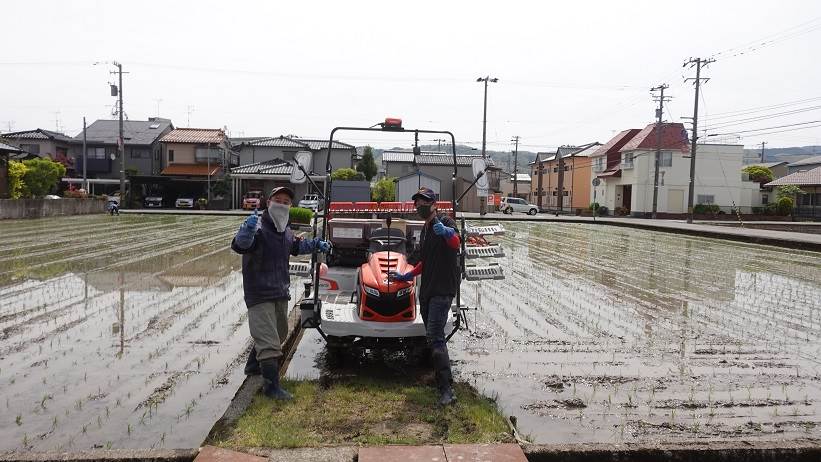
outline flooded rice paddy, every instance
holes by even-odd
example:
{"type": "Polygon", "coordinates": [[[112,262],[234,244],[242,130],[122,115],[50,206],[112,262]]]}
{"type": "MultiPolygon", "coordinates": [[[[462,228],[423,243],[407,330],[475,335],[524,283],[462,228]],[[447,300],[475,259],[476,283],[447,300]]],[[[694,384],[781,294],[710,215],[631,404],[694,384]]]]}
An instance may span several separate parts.
{"type": "MultiPolygon", "coordinates": [[[[821,336],[821,255],[814,253],[607,226],[509,223],[504,237],[506,280],[464,284],[463,300],[478,310],[469,312],[469,329],[455,336],[450,347],[456,375],[498,401],[506,415],[517,415],[520,430],[538,443],[818,438],[821,336]]],[[[100,448],[197,447],[241,384],[243,361],[249,345],[238,258],[227,246],[242,217],[147,216],[123,215],[0,222],[0,449],[73,450],[100,448]]],[[[289,367],[290,376],[309,378],[319,373],[314,361],[324,348],[321,338],[309,330],[289,367]]]]}
{"type": "Polygon", "coordinates": [[[36,220],[0,221],[0,450],[76,450],[99,448],[197,447],[228,405],[243,378],[242,368],[249,341],[241,287],[240,260],[227,246],[242,217],[146,216],[125,215],[117,217],[99,215],[36,220]]]}
{"type": "Polygon", "coordinates": [[[505,247],[505,280],[463,285],[463,300],[479,309],[469,314],[471,333],[455,336],[450,349],[460,378],[472,382],[486,394],[497,396],[505,414],[517,416],[519,428],[537,442],[637,442],[715,440],[777,440],[821,437],[821,254],[625,228],[576,224],[506,224],[509,233],[499,239],[505,247]]]}

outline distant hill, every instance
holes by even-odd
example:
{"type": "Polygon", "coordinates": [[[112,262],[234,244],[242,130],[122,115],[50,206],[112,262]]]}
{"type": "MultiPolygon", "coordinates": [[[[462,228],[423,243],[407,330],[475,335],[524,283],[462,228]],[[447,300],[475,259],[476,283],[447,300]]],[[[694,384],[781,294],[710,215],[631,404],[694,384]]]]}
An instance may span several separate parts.
{"type": "MultiPolygon", "coordinates": [[[[814,146],[787,147],[783,148],[765,148],[765,162],[794,162],[812,156],[821,155],[821,146],[814,146]]],[[[744,149],[745,164],[760,162],[760,149],[744,149]]]]}
{"type": "MultiPolygon", "coordinates": [[[[486,154],[492,159],[497,166],[505,170],[510,166],[510,170],[513,171],[513,156],[512,152],[506,151],[500,151],[486,150],[486,154]]],[[[519,171],[523,173],[528,171],[528,164],[534,161],[537,153],[533,152],[520,150],[517,156],[519,171]]],[[[450,153],[450,145],[419,145],[423,151],[435,151],[440,150],[444,152],[450,153]]],[[[458,155],[479,154],[480,150],[464,145],[457,145],[456,150],[458,155]]],[[[381,163],[382,153],[386,150],[409,150],[405,147],[401,148],[397,147],[396,148],[386,149],[373,148],[375,160],[377,164],[381,163]]],[[[365,146],[359,146],[357,150],[360,154],[365,146]]]]}

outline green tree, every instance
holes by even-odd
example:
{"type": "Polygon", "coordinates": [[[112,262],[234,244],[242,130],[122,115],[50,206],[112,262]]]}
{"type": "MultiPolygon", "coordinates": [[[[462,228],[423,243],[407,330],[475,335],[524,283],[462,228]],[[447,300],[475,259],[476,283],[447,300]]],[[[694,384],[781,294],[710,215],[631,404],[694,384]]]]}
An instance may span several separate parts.
{"type": "Polygon", "coordinates": [[[396,200],[396,187],[395,178],[391,177],[385,177],[376,182],[372,191],[372,200],[379,202],[390,202],[396,200]]]}
{"type": "Polygon", "coordinates": [[[767,183],[773,181],[774,176],[772,171],[769,168],[757,165],[751,165],[742,169],[743,172],[748,174],[751,180],[756,182],[763,183],[767,183]]]}
{"type": "Polygon", "coordinates": [[[23,179],[28,168],[22,162],[16,161],[10,161],[8,166],[9,191],[11,199],[18,199],[22,197],[24,193],[24,183],[23,179]]]}
{"type": "Polygon", "coordinates": [[[363,174],[354,170],[350,168],[342,168],[334,171],[331,175],[332,180],[345,180],[349,181],[364,180],[365,178],[363,174]]]}
{"type": "Polygon", "coordinates": [[[372,146],[365,146],[363,152],[362,158],[358,161],[356,166],[356,170],[362,173],[367,181],[369,181],[376,175],[377,171],[377,167],[374,159],[372,146]]]}
{"type": "Polygon", "coordinates": [[[24,186],[24,190],[23,194],[28,197],[37,197],[47,195],[65,174],[66,170],[65,166],[59,163],[46,158],[38,158],[25,160],[23,162],[27,169],[23,177],[24,186]]]}
{"type": "Polygon", "coordinates": [[[776,205],[776,209],[778,214],[784,216],[791,214],[795,203],[792,197],[782,196],[777,199],[776,205]]]}
{"type": "Polygon", "coordinates": [[[785,197],[792,198],[796,196],[804,193],[800,187],[796,185],[782,185],[777,187],[777,197],[780,198],[785,197]]]}

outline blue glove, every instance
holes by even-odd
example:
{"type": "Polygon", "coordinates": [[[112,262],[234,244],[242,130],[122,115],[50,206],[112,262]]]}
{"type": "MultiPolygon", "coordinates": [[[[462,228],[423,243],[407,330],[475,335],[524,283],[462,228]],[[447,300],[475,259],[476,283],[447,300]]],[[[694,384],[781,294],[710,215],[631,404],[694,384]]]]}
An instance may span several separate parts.
{"type": "Polygon", "coordinates": [[[455,231],[451,228],[444,225],[439,221],[435,221],[437,222],[433,224],[433,230],[436,235],[444,237],[446,239],[450,239],[454,235],[455,231]]]}
{"type": "Polygon", "coordinates": [[[235,241],[240,248],[246,249],[252,246],[258,223],[258,218],[256,211],[248,217],[246,219],[241,226],[235,237],[235,241]]]}
{"type": "Polygon", "coordinates": [[[320,252],[324,253],[328,253],[329,252],[331,248],[331,244],[330,242],[325,240],[321,240],[320,238],[316,238],[312,241],[316,249],[320,252]]]}
{"type": "Polygon", "coordinates": [[[389,280],[395,281],[408,282],[414,279],[414,275],[410,272],[406,273],[400,273],[393,271],[387,272],[387,275],[389,280]]]}

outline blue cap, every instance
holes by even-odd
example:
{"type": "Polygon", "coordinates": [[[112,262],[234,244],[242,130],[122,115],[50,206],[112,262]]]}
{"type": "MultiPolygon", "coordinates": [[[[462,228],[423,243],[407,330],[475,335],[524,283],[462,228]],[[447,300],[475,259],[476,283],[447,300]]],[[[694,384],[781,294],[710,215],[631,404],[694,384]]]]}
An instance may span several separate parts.
{"type": "Polygon", "coordinates": [[[436,201],[436,193],[431,189],[426,187],[422,187],[412,196],[412,200],[415,201],[420,198],[431,201],[436,201]]]}

